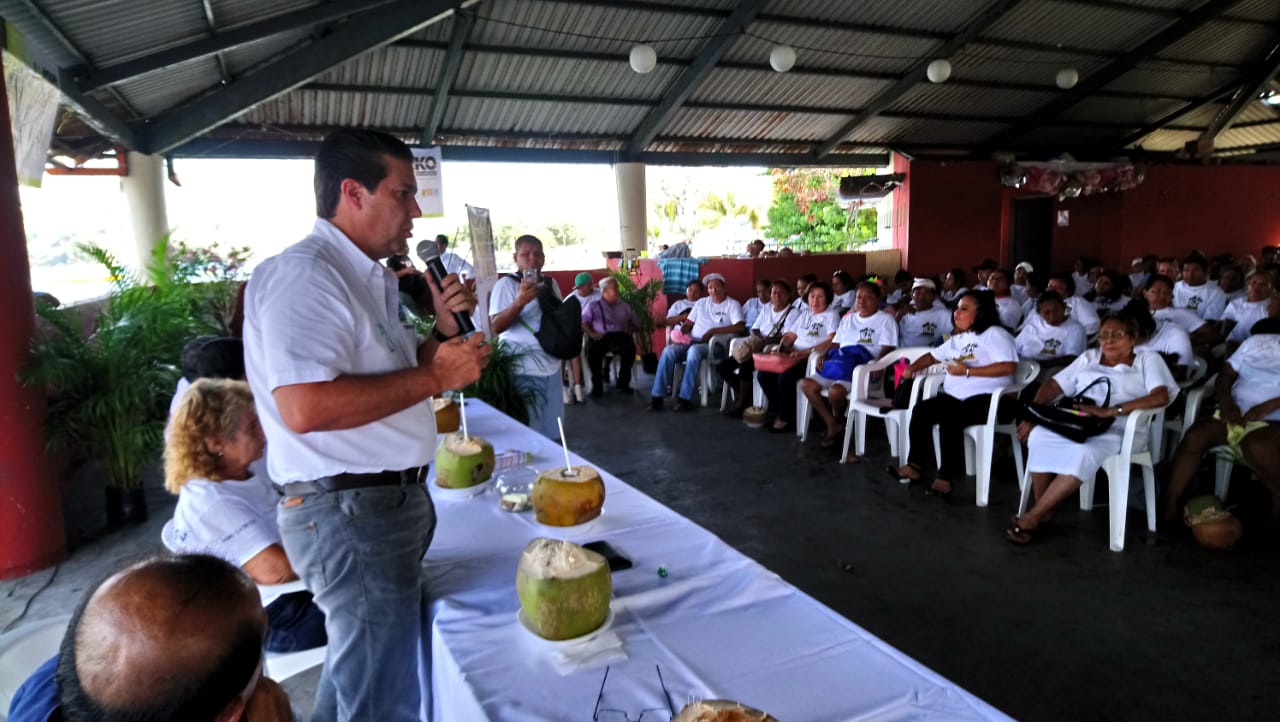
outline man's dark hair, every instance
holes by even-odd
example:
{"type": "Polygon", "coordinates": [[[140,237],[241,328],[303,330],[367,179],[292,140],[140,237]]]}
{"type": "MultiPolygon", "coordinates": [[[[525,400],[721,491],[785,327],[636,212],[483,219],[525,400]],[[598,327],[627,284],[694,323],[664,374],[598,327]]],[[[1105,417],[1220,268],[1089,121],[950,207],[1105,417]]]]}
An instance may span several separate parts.
{"type": "Polygon", "coordinates": [[[895,285],[911,282],[914,278],[910,272],[904,269],[901,269],[894,274],[894,281],[895,285]]]}
{"type": "Polygon", "coordinates": [[[1074,295],[1076,288],[1076,283],[1072,273],[1068,272],[1055,272],[1050,274],[1049,280],[1059,280],[1063,282],[1066,288],[1066,296],[1070,296],[1074,295]]]}
{"type": "Polygon", "coordinates": [[[370,192],[374,191],[387,175],[387,156],[412,163],[413,155],[408,146],[394,136],[378,131],[355,129],[335,131],[325,138],[315,156],[314,185],[317,217],[331,219],[335,215],[341,193],[341,184],[344,179],[353,179],[370,192]]]}
{"type": "Polygon", "coordinates": [[[521,246],[525,244],[535,244],[542,248],[544,245],[541,240],[535,236],[529,234],[525,234],[516,238],[513,245],[514,251],[518,253],[521,246]]]}
{"type": "Polygon", "coordinates": [[[977,306],[974,320],[970,330],[979,335],[992,327],[1001,325],[999,315],[998,307],[993,293],[989,291],[977,290],[968,290],[957,299],[957,304],[966,297],[973,298],[977,306]]]}
{"type": "Polygon", "coordinates": [[[865,289],[873,293],[878,300],[884,295],[882,289],[879,284],[872,281],[862,281],[857,284],[854,290],[858,290],[865,289]]]}
{"type": "Polygon", "coordinates": [[[193,382],[200,378],[221,378],[243,380],[246,375],[243,340],[236,337],[222,337],[205,335],[196,337],[183,348],[180,363],[183,377],[189,382],[193,382]]]}
{"type": "Polygon", "coordinates": [[[56,672],[61,713],[65,722],[161,722],[172,720],[195,722],[211,721],[249,685],[263,653],[264,636],[261,628],[250,619],[237,620],[230,612],[238,604],[244,604],[247,592],[244,573],[220,558],[197,554],[163,554],[152,558],[145,565],[157,565],[178,598],[207,607],[222,607],[228,611],[224,635],[226,643],[220,655],[209,662],[201,677],[180,679],[151,678],[146,680],[147,688],[137,690],[137,705],[126,708],[108,707],[91,698],[81,686],[77,668],[77,634],[89,602],[109,576],[94,584],[74,612],[62,642],[56,672]]]}
{"type": "Polygon", "coordinates": [[[408,255],[391,255],[386,260],[386,267],[394,272],[412,267],[412,261],[408,255]]]}
{"type": "Polygon", "coordinates": [[[1036,308],[1039,309],[1043,304],[1055,302],[1065,306],[1065,302],[1062,296],[1056,292],[1052,291],[1045,291],[1037,297],[1036,308]]]}
{"type": "Polygon", "coordinates": [[[1161,274],[1153,274],[1148,280],[1145,287],[1148,290],[1158,283],[1162,283],[1168,286],[1171,291],[1174,287],[1176,283],[1169,276],[1161,274]]]}
{"type": "Polygon", "coordinates": [[[447,235],[443,234],[437,234],[434,241],[438,244],[442,244],[447,247],[449,244],[449,240],[447,235]]]}
{"type": "MultiPolygon", "coordinates": [[[[954,278],[958,286],[963,286],[966,282],[966,273],[962,268],[956,267],[950,270],[949,272],[954,278]]],[[[941,288],[941,284],[939,284],[939,288],[941,288]]]]}
{"type": "Polygon", "coordinates": [[[803,281],[808,285],[813,283],[818,280],[816,275],[811,273],[807,273],[801,276],[800,276],[798,280],[803,281]]]}
{"type": "Polygon", "coordinates": [[[1156,331],[1157,325],[1149,310],[1148,305],[1144,299],[1131,299],[1122,309],[1102,315],[1101,322],[1114,321],[1124,325],[1126,331],[1134,341],[1134,345],[1140,345],[1145,339],[1149,339],[1156,331]]]}
{"type": "Polygon", "coordinates": [[[1208,271],[1208,261],[1203,255],[1193,252],[1184,258],[1181,263],[1182,267],[1188,264],[1198,265],[1202,271],[1208,271]]]}

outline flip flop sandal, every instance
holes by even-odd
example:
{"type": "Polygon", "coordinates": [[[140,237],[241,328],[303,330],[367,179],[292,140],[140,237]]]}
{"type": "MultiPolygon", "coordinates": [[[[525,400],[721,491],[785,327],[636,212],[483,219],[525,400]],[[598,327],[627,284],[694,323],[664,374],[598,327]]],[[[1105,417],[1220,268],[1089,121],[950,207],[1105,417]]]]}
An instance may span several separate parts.
{"type": "Polygon", "coordinates": [[[1009,542],[1018,545],[1029,545],[1034,539],[1034,533],[1037,529],[1031,529],[1023,528],[1016,524],[1012,524],[1004,531],[1004,538],[1009,542]]]}

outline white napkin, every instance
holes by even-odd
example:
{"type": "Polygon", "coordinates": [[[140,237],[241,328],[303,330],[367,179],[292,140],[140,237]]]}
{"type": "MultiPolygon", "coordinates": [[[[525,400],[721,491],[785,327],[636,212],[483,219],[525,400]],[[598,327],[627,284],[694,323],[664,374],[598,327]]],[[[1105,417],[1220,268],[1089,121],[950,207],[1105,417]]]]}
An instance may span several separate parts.
{"type": "Polygon", "coordinates": [[[605,631],[586,640],[567,644],[557,647],[553,653],[553,661],[559,674],[566,675],[579,671],[624,661],[628,658],[619,635],[611,631],[605,631]]]}

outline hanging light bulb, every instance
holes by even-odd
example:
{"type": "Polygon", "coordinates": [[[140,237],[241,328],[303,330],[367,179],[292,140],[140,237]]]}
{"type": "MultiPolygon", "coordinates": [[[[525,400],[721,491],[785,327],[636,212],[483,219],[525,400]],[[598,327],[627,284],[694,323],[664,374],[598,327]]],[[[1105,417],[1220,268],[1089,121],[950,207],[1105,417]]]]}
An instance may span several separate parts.
{"type": "Polygon", "coordinates": [[[948,80],[952,71],[952,67],[948,60],[942,59],[938,59],[929,63],[926,70],[926,75],[929,81],[935,83],[942,83],[948,80]]]}
{"type": "Polygon", "coordinates": [[[786,46],[776,46],[770,51],[769,62],[773,70],[780,73],[785,73],[794,67],[796,60],[796,52],[792,47],[786,46]]]}
{"type": "Polygon", "coordinates": [[[656,51],[650,45],[644,44],[639,44],[632,47],[629,57],[629,62],[632,69],[637,73],[642,74],[646,74],[650,72],[656,67],[657,59],[656,51]]]}
{"type": "Polygon", "coordinates": [[[1063,68],[1057,72],[1055,80],[1057,86],[1061,89],[1068,90],[1074,87],[1077,83],[1079,79],[1079,73],[1073,68],[1063,68]]]}

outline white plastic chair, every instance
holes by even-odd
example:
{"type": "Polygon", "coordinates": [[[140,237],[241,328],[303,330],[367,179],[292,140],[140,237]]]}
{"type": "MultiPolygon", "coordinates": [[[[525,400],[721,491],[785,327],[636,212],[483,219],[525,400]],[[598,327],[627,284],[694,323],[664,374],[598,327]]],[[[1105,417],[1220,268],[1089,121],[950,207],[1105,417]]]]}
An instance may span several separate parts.
{"type": "Polygon", "coordinates": [[[860,457],[865,453],[866,425],[868,417],[884,419],[891,455],[897,457],[899,466],[906,464],[909,448],[909,424],[911,411],[924,390],[925,383],[923,375],[913,384],[907,409],[892,409],[892,399],[877,393],[883,386],[872,387],[871,380],[876,372],[891,373],[888,369],[902,359],[913,362],[933,350],[927,347],[908,347],[894,350],[880,360],[854,368],[841,462],[845,464],[849,456],[851,441],[856,436],[855,454],[860,457]]]}
{"type": "Polygon", "coordinates": [[[14,696],[19,688],[33,672],[57,653],[70,620],[70,616],[59,616],[28,623],[0,636],[0,722],[5,722],[14,696]]]}
{"type": "MultiPolygon", "coordinates": [[[[964,431],[965,440],[966,472],[976,477],[976,506],[983,507],[988,505],[995,435],[1002,434],[1009,436],[1015,463],[1016,478],[1022,478],[1024,468],[1022,443],[1017,439],[1017,419],[1003,425],[998,422],[997,414],[1000,398],[1010,394],[1016,394],[1026,388],[1040,373],[1040,364],[1033,360],[1020,360],[1012,381],[1000,392],[992,395],[985,424],[966,427],[964,431]]],[[[935,440],[935,449],[939,447],[935,440]]]]}
{"type": "Polygon", "coordinates": [[[1166,450],[1170,457],[1191,425],[1195,424],[1205,394],[1212,391],[1214,378],[1204,379],[1208,366],[1207,362],[1197,355],[1188,370],[1187,378],[1177,383],[1184,397],[1184,407],[1181,416],[1171,417],[1163,411],[1159,414],[1153,430],[1151,449],[1154,458],[1158,460],[1164,458],[1166,450]]]}
{"type": "MultiPolygon", "coordinates": [[[[759,383],[758,376],[753,372],[752,380],[753,384],[752,405],[758,407],[767,407],[767,400],[759,383]]],[[[721,403],[720,408],[722,412],[728,408],[730,397],[729,384],[721,383],[721,403]]],[[[746,342],[746,337],[733,337],[729,343],[729,353],[731,354],[736,347],[746,342]]]]}
{"type": "MultiPolygon", "coordinates": [[[[801,384],[805,378],[817,373],[817,363],[820,356],[811,353],[806,363],[806,370],[803,378],[796,383],[796,434],[802,442],[807,440],[808,428],[810,424],[812,411],[808,400],[801,388],[801,384]]],[[[829,397],[827,389],[823,389],[820,393],[823,398],[829,397]]]]}
{"type": "Polygon", "coordinates": [[[728,356],[731,341],[741,337],[735,334],[718,334],[711,337],[708,342],[708,355],[699,370],[701,391],[701,405],[705,408],[708,404],[712,387],[717,383],[724,385],[718,373],[717,363],[728,356]]]}
{"type": "MultiPolygon", "coordinates": [[[[1131,468],[1135,465],[1142,467],[1148,531],[1156,532],[1156,512],[1154,466],[1151,450],[1135,451],[1135,441],[1150,433],[1152,425],[1158,416],[1159,409],[1146,409],[1133,412],[1126,417],[1124,432],[1120,452],[1104,460],[1101,469],[1108,476],[1109,548],[1116,552],[1124,550],[1131,468]]],[[[1082,510],[1092,510],[1096,476],[1083,481],[1080,491],[1080,505],[1082,510]]],[[[1025,470],[1021,479],[1021,492],[1018,510],[1019,516],[1026,511],[1031,491],[1030,472],[1025,470]]]]}

